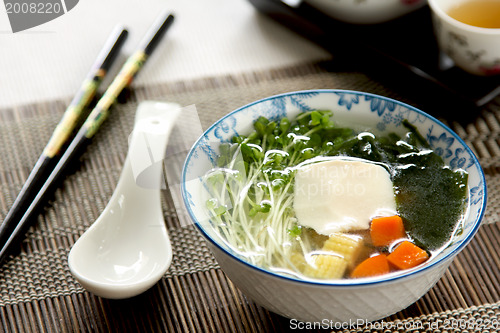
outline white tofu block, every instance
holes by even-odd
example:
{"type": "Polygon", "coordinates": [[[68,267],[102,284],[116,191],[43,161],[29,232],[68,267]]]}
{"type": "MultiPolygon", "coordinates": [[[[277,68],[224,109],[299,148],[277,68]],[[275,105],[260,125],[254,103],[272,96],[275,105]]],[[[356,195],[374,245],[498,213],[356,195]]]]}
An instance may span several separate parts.
{"type": "Polygon", "coordinates": [[[301,166],[296,173],[294,195],[294,208],[299,224],[313,229],[320,234],[328,235],[335,232],[343,232],[368,229],[371,221],[374,217],[395,215],[396,211],[395,195],[389,172],[383,166],[357,160],[351,160],[335,159],[301,166]]]}

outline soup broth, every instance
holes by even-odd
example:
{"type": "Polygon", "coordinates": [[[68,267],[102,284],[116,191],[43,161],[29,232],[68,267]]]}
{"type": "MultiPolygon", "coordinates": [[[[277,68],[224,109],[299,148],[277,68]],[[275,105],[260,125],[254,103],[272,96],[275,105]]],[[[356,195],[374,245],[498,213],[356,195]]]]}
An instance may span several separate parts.
{"type": "Polygon", "coordinates": [[[254,124],[255,131],[245,136],[234,136],[231,143],[221,145],[218,166],[205,175],[205,183],[210,192],[207,208],[210,213],[212,226],[224,241],[245,260],[262,268],[304,279],[333,279],[369,277],[412,268],[424,263],[448,244],[455,233],[460,232],[460,224],[466,203],[467,173],[462,170],[451,170],[433,150],[413,125],[403,120],[407,133],[400,135],[393,133],[378,135],[367,129],[360,131],[333,125],[331,111],[304,112],[291,121],[285,118],[274,121],[261,117],[254,124]],[[393,197],[382,201],[354,219],[349,211],[363,210],[373,202],[379,202],[377,197],[382,183],[373,183],[373,173],[348,174],[355,170],[371,170],[377,172],[378,178],[387,176],[392,185],[393,197]],[[297,195],[305,176],[323,166],[330,168],[317,173],[306,194],[297,195]],[[323,226],[306,223],[310,214],[314,214],[316,209],[322,209],[317,219],[327,216],[323,226]],[[328,202],[344,199],[347,194],[353,197],[336,206],[328,202]],[[329,197],[325,200],[317,193],[319,189],[329,197]],[[327,218],[339,212],[346,216],[327,218]],[[295,200],[310,200],[298,204],[295,200]],[[332,227],[327,223],[338,223],[332,227]]]}
{"type": "Polygon", "coordinates": [[[459,21],[469,25],[485,28],[500,28],[500,0],[474,0],[472,1],[467,1],[452,7],[448,12],[449,16],[459,21]]]}

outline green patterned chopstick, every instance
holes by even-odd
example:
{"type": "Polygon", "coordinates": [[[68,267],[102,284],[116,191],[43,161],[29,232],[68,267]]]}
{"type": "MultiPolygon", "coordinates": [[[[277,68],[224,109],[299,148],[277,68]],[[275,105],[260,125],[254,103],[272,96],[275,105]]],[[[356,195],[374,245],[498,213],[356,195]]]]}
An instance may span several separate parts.
{"type": "Polygon", "coordinates": [[[110,109],[113,106],[121,92],[128,87],[166,32],[175,18],[171,15],[162,14],[146,34],[137,51],[130,56],[104,94],[98,102],[70,144],[30,205],[12,233],[6,242],[1,244],[0,255],[0,262],[4,260],[13,247],[23,236],[30,222],[35,218],[50,194],[54,191],[72,163],[77,160],[107,117],[110,109]]]}
{"type": "Polygon", "coordinates": [[[88,112],[88,107],[92,101],[100,85],[118,54],[127,36],[128,32],[120,26],[114,29],[97,57],[91,69],[82,83],[78,91],[65,111],[62,118],[56,127],[50,139],[29,175],[11,208],[0,225],[0,242],[1,246],[6,243],[20,220],[60,158],[62,152],[74,133],[74,130],[80,126],[88,112]]]}

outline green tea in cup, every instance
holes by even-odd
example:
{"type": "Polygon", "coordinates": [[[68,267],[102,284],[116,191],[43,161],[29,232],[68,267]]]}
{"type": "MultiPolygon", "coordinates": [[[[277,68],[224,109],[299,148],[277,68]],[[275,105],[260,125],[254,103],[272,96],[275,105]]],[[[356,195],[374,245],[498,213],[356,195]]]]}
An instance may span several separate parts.
{"type": "Polygon", "coordinates": [[[485,28],[500,28],[500,0],[470,0],[458,4],[450,8],[448,12],[449,16],[456,20],[469,25],[485,28]]]}
{"type": "Polygon", "coordinates": [[[485,76],[500,75],[500,0],[427,0],[432,12],[435,34],[440,50],[454,61],[456,66],[471,74],[485,76]]]}

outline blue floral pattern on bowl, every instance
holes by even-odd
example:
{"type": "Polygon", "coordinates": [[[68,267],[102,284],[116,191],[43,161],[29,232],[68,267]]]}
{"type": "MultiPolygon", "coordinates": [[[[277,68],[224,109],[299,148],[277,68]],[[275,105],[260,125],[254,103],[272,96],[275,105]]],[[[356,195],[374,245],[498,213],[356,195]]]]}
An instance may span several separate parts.
{"type": "Polygon", "coordinates": [[[372,112],[376,112],[379,116],[383,115],[386,110],[389,112],[393,112],[396,108],[396,104],[394,101],[381,99],[373,96],[365,96],[365,100],[370,102],[370,108],[372,112]]]}
{"type": "MultiPolygon", "coordinates": [[[[445,133],[441,133],[438,137],[430,134],[427,136],[427,140],[435,152],[444,159],[448,159],[449,157],[453,155],[452,150],[450,149],[453,144],[455,140],[453,137],[448,137],[445,133]]],[[[456,148],[459,149],[461,148],[456,148]]]]}
{"type": "Polygon", "coordinates": [[[223,121],[217,124],[214,129],[214,136],[218,139],[224,142],[228,141],[231,137],[238,135],[237,130],[236,132],[235,127],[237,122],[235,118],[236,117],[231,116],[229,117],[228,117],[223,121]]]}
{"type": "Polygon", "coordinates": [[[335,93],[340,97],[339,100],[338,105],[340,106],[344,106],[348,109],[346,110],[351,110],[353,104],[359,104],[359,95],[355,95],[347,93],[339,92],[335,93]]]}
{"type": "MultiPolygon", "coordinates": [[[[187,158],[182,175],[181,189],[187,209],[193,219],[210,240],[218,237],[211,234],[209,229],[203,227],[205,201],[200,190],[201,182],[193,182],[189,180],[198,179],[214,166],[216,157],[220,143],[229,141],[235,133],[245,134],[252,130],[253,123],[260,115],[274,120],[286,116],[291,119],[303,112],[316,109],[329,109],[333,111],[333,121],[345,124],[355,124],[369,128],[375,128],[381,131],[391,131],[402,134],[406,131],[401,122],[406,119],[425,135],[431,146],[452,169],[464,169],[469,173],[468,213],[463,222],[463,232],[455,238],[450,246],[437,256],[436,263],[456,252],[467,243],[478,229],[484,213],[486,202],[486,185],[483,172],[476,157],[459,136],[433,117],[407,104],[381,96],[361,92],[342,90],[312,90],[294,92],[273,96],[244,106],[228,114],[208,129],[192,149],[187,158]]],[[[224,247],[214,241],[217,246],[224,247]]]]}

